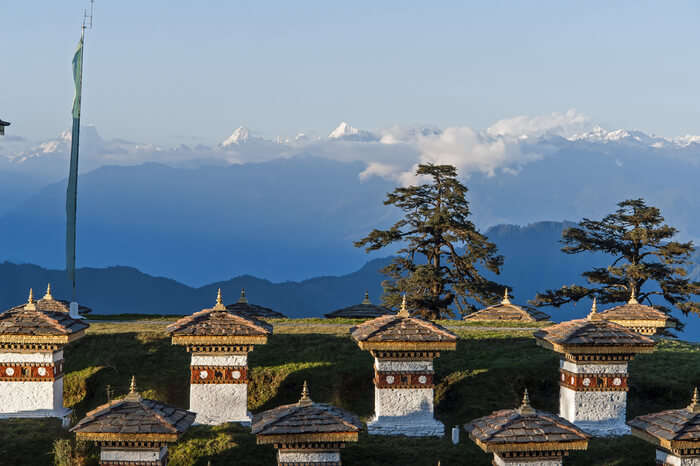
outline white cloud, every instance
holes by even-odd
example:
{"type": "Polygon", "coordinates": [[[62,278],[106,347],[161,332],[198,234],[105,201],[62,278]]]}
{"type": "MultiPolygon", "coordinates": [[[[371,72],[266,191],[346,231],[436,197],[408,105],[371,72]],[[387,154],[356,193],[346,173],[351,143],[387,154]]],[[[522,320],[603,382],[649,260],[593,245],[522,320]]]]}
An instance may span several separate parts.
{"type": "MultiPolygon", "coordinates": [[[[591,145],[610,144],[645,147],[666,155],[687,153],[696,158],[694,148],[700,148],[700,137],[692,136],[670,139],[651,136],[639,131],[616,130],[609,131],[592,124],[589,118],[573,110],[541,116],[518,116],[498,121],[484,131],[465,126],[442,129],[431,126],[397,126],[369,131],[352,127],[345,122],[333,131],[331,138],[300,133],[294,138],[277,137],[273,140],[256,136],[246,128],[237,129],[225,144],[186,146],[167,148],[115,139],[103,140],[94,127],[85,126],[81,134],[81,168],[86,171],[105,164],[137,164],[147,162],[158,162],[176,166],[196,166],[203,163],[232,164],[260,162],[306,154],[343,162],[362,162],[365,166],[359,176],[361,182],[377,176],[403,184],[416,183],[415,170],[419,163],[450,164],[456,166],[462,177],[481,172],[487,176],[516,176],[528,164],[548,156],[564,144],[584,144],[591,145]]],[[[24,170],[60,171],[62,177],[70,148],[70,130],[53,140],[29,146],[27,141],[0,141],[0,158],[15,164],[17,168],[24,163],[24,170]]]]}
{"type": "Polygon", "coordinates": [[[494,137],[511,137],[521,139],[536,138],[544,136],[560,136],[565,138],[588,131],[593,127],[589,118],[585,115],[578,113],[575,109],[571,109],[564,113],[553,113],[549,115],[530,117],[532,116],[518,116],[511,118],[499,120],[486,130],[487,134],[494,137]]]}

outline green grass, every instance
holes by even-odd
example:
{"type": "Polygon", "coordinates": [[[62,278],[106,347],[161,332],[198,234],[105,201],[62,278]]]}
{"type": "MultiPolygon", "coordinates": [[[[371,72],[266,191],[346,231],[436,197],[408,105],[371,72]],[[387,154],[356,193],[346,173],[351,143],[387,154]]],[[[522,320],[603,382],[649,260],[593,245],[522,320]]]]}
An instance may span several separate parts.
{"type": "MultiPolygon", "coordinates": [[[[445,423],[447,429],[496,410],[518,406],[524,388],[528,387],[534,407],[554,412],[558,410],[557,355],[536,346],[531,331],[516,328],[480,330],[469,325],[460,325],[457,351],[444,353],[436,362],[436,417],[445,423]]],[[[334,326],[320,325],[334,322],[324,319],[284,320],[266,345],[257,347],[250,355],[249,410],[256,412],[298,400],[302,381],[308,380],[313,400],[333,403],[367,420],[373,412],[372,356],[358,348],[347,334],[352,323],[340,322],[334,326]]],[[[188,405],[189,354],[181,347],[173,347],[164,332],[165,322],[128,322],[124,323],[93,323],[86,336],[66,349],[65,405],[74,408],[74,421],[107,400],[106,386],[110,385],[115,396],[126,394],[131,374],[135,375],[138,389],[146,396],[183,407],[188,405]]],[[[687,405],[692,387],[700,381],[700,346],[667,339],[661,343],[654,354],[638,356],[631,365],[628,417],[687,405]]],[[[414,439],[361,435],[359,443],[347,447],[343,452],[343,461],[346,466],[413,465],[490,465],[491,457],[480,450],[462,434],[462,442],[454,447],[447,439],[414,439]]],[[[258,446],[247,429],[231,424],[192,428],[171,451],[171,465],[226,465],[274,465],[274,450],[269,446],[258,446]]],[[[51,449],[54,439],[70,437],[57,420],[2,420],[0,424],[0,464],[52,465],[51,449]]],[[[564,462],[568,465],[631,465],[653,464],[653,446],[630,436],[613,439],[593,439],[587,452],[576,452],[564,462]]]]}

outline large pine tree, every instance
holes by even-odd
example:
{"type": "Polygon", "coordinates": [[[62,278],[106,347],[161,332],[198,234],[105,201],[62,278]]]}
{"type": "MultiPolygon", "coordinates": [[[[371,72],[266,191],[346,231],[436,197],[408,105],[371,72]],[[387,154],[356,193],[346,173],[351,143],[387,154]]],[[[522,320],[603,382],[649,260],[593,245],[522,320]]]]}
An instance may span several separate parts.
{"type": "Polygon", "coordinates": [[[387,195],[384,205],[392,205],[404,211],[404,217],[387,230],[374,230],[366,237],[354,244],[358,247],[365,247],[367,252],[381,249],[395,243],[404,244],[393,262],[381,271],[391,278],[383,282],[385,293],[382,300],[386,306],[395,307],[401,303],[401,294],[406,293],[408,306],[426,317],[435,319],[454,315],[451,306],[455,306],[462,315],[475,311],[474,302],[484,305],[490,304],[502,294],[504,287],[484,277],[479,266],[498,274],[503,263],[503,257],[497,254],[497,247],[480,233],[469,219],[470,213],[469,204],[465,197],[467,189],[457,178],[457,171],[454,166],[426,164],[418,166],[416,175],[430,179],[427,183],[417,186],[399,187],[387,195]]]}
{"type": "Polygon", "coordinates": [[[687,269],[692,254],[695,250],[692,242],[681,242],[673,240],[678,230],[666,224],[658,208],[646,205],[644,199],[631,199],[618,203],[618,209],[601,220],[582,219],[578,227],[566,229],[563,233],[563,250],[566,254],[595,253],[602,252],[611,256],[611,264],[606,267],[597,267],[582,274],[590,286],[568,285],[556,290],[548,290],[537,295],[533,303],[539,306],[559,306],[596,295],[600,303],[617,303],[627,301],[634,292],[639,301],[670,313],[670,308],[658,302],[654,303],[651,298],[657,296],[684,312],[700,313],[700,303],[692,301],[692,297],[700,292],[700,282],[691,281],[688,277],[687,269]]]}

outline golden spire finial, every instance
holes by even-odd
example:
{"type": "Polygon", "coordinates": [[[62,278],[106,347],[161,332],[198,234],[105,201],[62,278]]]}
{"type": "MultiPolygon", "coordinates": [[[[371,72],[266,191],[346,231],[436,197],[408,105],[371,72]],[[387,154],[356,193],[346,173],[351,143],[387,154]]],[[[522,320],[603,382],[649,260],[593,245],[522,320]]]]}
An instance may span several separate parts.
{"type": "Polygon", "coordinates": [[[504,298],[502,299],[501,304],[511,304],[508,294],[508,288],[505,288],[504,294],[504,298]]]}
{"type": "Polygon", "coordinates": [[[47,289],[45,294],[43,297],[43,299],[52,300],[53,298],[51,292],[51,285],[49,282],[47,285],[47,289]]]}
{"type": "Polygon", "coordinates": [[[217,294],[216,304],[213,309],[218,310],[224,310],[226,309],[223,303],[221,290],[219,287],[217,294]]]}
{"type": "Polygon", "coordinates": [[[248,302],[246,295],[246,292],[244,287],[243,289],[242,287],[240,296],[238,300],[238,303],[247,304],[248,302]]]}
{"type": "Polygon", "coordinates": [[[536,413],[535,409],[531,406],[528,391],[529,390],[525,389],[521,405],[518,409],[518,412],[522,415],[532,415],[536,413]]]}
{"type": "Polygon", "coordinates": [[[397,315],[397,316],[402,317],[409,317],[409,313],[407,307],[407,305],[406,294],[404,293],[400,310],[397,315]]]}
{"type": "Polygon", "coordinates": [[[636,298],[636,288],[633,286],[632,285],[630,298],[627,304],[639,304],[636,298]]]}
{"type": "Polygon", "coordinates": [[[33,290],[34,289],[30,288],[29,293],[29,295],[27,303],[24,308],[27,309],[31,310],[35,310],[36,308],[35,302],[33,294],[33,290]]]}
{"type": "Polygon", "coordinates": [[[700,396],[698,392],[698,388],[696,387],[695,386],[693,393],[693,394],[690,405],[687,407],[688,411],[692,412],[693,413],[700,413],[700,396]]]}
{"type": "Polygon", "coordinates": [[[312,404],[313,403],[309,393],[308,384],[306,380],[305,380],[303,384],[302,390],[301,397],[298,403],[299,406],[307,406],[312,404]]]}
{"type": "Polygon", "coordinates": [[[372,304],[369,298],[369,296],[368,291],[365,291],[364,298],[361,304],[369,305],[372,304]]]}
{"type": "Polygon", "coordinates": [[[125,399],[132,401],[140,402],[143,399],[140,394],[136,390],[135,376],[133,375],[132,375],[130,383],[130,390],[128,394],[125,399]]]}
{"type": "Polygon", "coordinates": [[[587,317],[588,320],[591,320],[596,315],[597,311],[597,297],[595,296],[594,295],[590,312],[587,317]]]}

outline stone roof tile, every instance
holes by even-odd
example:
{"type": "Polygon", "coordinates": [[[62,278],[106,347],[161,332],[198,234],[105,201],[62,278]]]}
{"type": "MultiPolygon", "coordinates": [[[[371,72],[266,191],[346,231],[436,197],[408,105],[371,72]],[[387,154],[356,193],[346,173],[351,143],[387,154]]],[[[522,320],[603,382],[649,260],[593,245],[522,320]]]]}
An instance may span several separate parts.
{"type": "Polygon", "coordinates": [[[393,314],[373,319],[351,328],[351,334],[354,339],[359,342],[456,342],[457,336],[442,326],[416,316],[406,317],[393,314]]]}
{"type": "Polygon", "coordinates": [[[528,306],[519,306],[508,303],[499,303],[499,304],[485,308],[465,316],[463,320],[490,320],[521,321],[533,322],[538,321],[545,321],[549,319],[549,315],[535,308],[528,306]]]}
{"type": "Polygon", "coordinates": [[[72,334],[88,328],[89,324],[79,319],[72,319],[67,312],[57,310],[53,311],[49,310],[43,310],[36,305],[31,307],[26,305],[15,307],[0,314],[0,339],[5,335],[59,336],[72,334]]]}
{"type": "Polygon", "coordinates": [[[206,309],[180,319],[167,327],[167,331],[174,336],[265,336],[272,333],[272,326],[265,322],[249,316],[241,314],[225,309],[206,309]]]}
{"type": "Polygon", "coordinates": [[[596,346],[600,347],[609,346],[643,346],[654,347],[655,340],[639,334],[621,325],[608,321],[585,318],[560,323],[534,332],[534,336],[538,339],[544,340],[550,343],[567,346],[582,346],[591,347],[596,346]]]}
{"type": "Polygon", "coordinates": [[[529,414],[523,414],[517,409],[510,409],[497,411],[487,416],[476,419],[465,425],[465,429],[473,440],[486,451],[507,451],[511,448],[517,450],[519,445],[528,444],[528,450],[538,450],[537,444],[542,444],[542,450],[568,449],[566,444],[570,444],[569,448],[586,448],[589,436],[567,420],[553,414],[533,409],[529,414]],[[553,447],[551,443],[560,444],[553,447]],[[574,443],[579,447],[573,447],[574,443]]]}
{"type": "Polygon", "coordinates": [[[312,402],[309,406],[297,403],[281,406],[255,415],[252,424],[252,433],[258,435],[282,435],[357,432],[361,429],[362,425],[353,415],[332,405],[312,402]]]}
{"type": "Polygon", "coordinates": [[[126,436],[135,440],[146,434],[159,434],[170,435],[173,441],[181,434],[186,431],[195,420],[195,413],[182,409],[177,408],[155,401],[141,398],[138,393],[131,393],[124,398],[102,405],[91,411],[77,424],[70,430],[79,434],[110,434],[126,436]]]}

